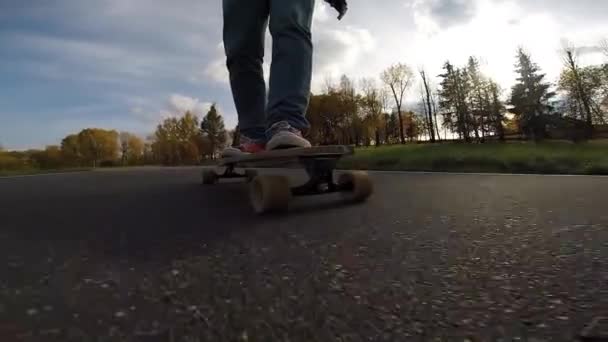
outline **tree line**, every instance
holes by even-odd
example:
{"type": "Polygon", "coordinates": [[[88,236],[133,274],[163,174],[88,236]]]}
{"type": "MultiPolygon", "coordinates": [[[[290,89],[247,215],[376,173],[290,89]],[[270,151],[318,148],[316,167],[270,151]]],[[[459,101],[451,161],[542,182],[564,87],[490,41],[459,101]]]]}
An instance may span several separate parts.
{"type": "Polygon", "coordinates": [[[191,112],[187,112],[179,117],[170,117],[158,124],[154,133],[145,139],[133,133],[94,128],[84,129],[77,133],[68,135],[62,139],[60,145],[49,145],[44,150],[10,151],[5,151],[0,148],[0,170],[47,169],[116,166],[129,166],[158,164],[169,165],[199,164],[204,159],[212,159],[218,156],[228,140],[228,133],[225,128],[223,120],[214,104],[200,122],[198,117],[191,112]]]}
{"type": "MultiPolygon", "coordinates": [[[[307,135],[316,144],[333,144],[378,145],[420,140],[432,142],[443,140],[457,140],[482,143],[487,141],[504,140],[509,136],[538,140],[554,137],[566,138],[578,141],[593,138],[596,127],[607,124],[608,106],[608,63],[583,67],[579,64],[576,47],[566,45],[562,51],[564,66],[557,84],[551,84],[528,52],[521,48],[516,51],[515,71],[518,76],[515,84],[508,93],[494,80],[483,73],[478,58],[471,56],[466,65],[458,66],[449,61],[445,62],[435,84],[426,70],[420,69],[416,74],[407,64],[399,63],[391,66],[382,72],[378,78],[365,78],[355,82],[345,74],[336,84],[330,80],[326,81],[323,91],[312,95],[307,115],[312,127],[307,135]],[[404,102],[415,83],[419,84],[419,102],[414,104],[404,102]]],[[[608,43],[603,43],[604,53],[608,59],[608,43]]]]}
{"type": "MultiPolygon", "coordinates": [[[[524,139],[567,138],[576,141],[591,139],[596,135],[599,127],[607,127],[608,105],[608,61],[597,65],[581,66],[576,47],[565,43],[562,53],[563,67],[558,81],[553,85],[528,53],[522,48],[517,49],[515,61],[516,82],[508,93],[494,80],[483,73],[478,58],[471,56],[465,65],[456,65],[446,60],[440,74],[434,77],[422,68],[415,73],[407,64],[397,63],[385,69],[378,77],[355,80],[344,74],[337,83],[328,78],[322,90],[316,94],[312,94],[306,115],[312,125],[305,135],[315,145],[346,144],[364,146],[426,141],[458,140],[469,143],[503,140],[513,136],[524,139]],[[417,103],[407,102],[415,84],[419,84],[417,103]]],[[[128,132],[91,128],[66,136],[59,145],[47,146],[44,150],[4,151],[0,146],[0,169],[87,167],[156,164],[170,165],[197,164],[206,159],[214,159],[228,143],[238,144],[238,128],[228,132],[217,108],[214,104],[202,119],[189,112],[165,119],[158,124],[153,134],[144,138],[128,132]]],[[[599,45],[608,60],[608,41],[599,45]]]]}

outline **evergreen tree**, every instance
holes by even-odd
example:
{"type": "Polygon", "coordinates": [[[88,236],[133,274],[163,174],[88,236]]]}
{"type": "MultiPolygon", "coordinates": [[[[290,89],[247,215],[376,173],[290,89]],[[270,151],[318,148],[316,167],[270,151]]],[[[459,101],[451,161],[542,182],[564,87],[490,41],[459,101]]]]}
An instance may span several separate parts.
{"type": "Polygon", "coordinates": [[[529,54],[521,48],[518,51],[516,71],[519,75],[517,79],[518,83],[513,86],[510,103],[513,107],[512,111],[517,117],[521,129],[524,134],[537,140],[545,137],[545,128],[543,116],[549,114],[552,109],[550,101],[556,94],[550,90],[551,85],[544,81],[545,77],[537,64],[533,63],[529,54]]]}
{"type": "Polygon", "coordinates": [[[206,142],[209,146],[211,156],[213,159],[225,145],[227,140],[227,135],[223,119],[217,109],[215,104],[213,104],[207,114],[202,121],[201,126],[201,131],[206,142]]]}
{"type": "Polygon", "coordinates": [[[444,123],[449,129],[458,133],[466,142],[470,142],[470,134],[471,120],[469,112],[469,106],[467,102],[470,91],[470,83],[467,76],[466,70],[455,68],[449,61],[444,64],[444,73],[440,75],[441,79],[439,95],[440,99],[439,104],[444,116],[444,123]]]}

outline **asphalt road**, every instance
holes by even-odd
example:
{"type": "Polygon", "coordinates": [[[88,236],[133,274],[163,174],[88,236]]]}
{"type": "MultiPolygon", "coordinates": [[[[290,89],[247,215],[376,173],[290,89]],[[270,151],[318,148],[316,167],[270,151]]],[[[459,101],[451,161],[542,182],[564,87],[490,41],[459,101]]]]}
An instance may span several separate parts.
{"type": "Polygon", "coordinates": [[[0,317],[0,341],[410,341],[422,340],[489,341],[573,341],[594,318],[608,315],[608,178],[374,173],[376,192],[366,205],[343,205],[336,196],[297,199],[287,215],[257,217],[249,209],[245,187],[239,183],[200,187],[198,168],[157,169],[151,168],[0,179],[0,263],[0,317]]]}

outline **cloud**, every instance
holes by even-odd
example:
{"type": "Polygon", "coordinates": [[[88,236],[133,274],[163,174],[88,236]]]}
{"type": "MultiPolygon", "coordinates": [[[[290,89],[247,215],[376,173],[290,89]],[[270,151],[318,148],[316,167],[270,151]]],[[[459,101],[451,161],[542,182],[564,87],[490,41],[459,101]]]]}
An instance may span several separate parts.
{"type": "Polygon", "coordinates": [[[199,116],[201,116],[207,113],[212,104],[213,103],[207,102],[202,102],[197,98],[195,98],[179,94],[173,94],[169,97],[168,104],[168,112],[172,115],[181,115],[188,111],[199,116]]]}
{"type": "Polygon", "coordinates": [[[180,116],[189,111],[199,117],[203,117],[208,111],[212,104],[211,102],[203,101],[197,98],[177,93],[168,96],[164,102],[156,103],[140,97],[133,97],[126,100],[130,105],[130,116],[143,124],[148,128],[159,123],[163,120],[172,117],[180,116]]]}
{"type": "Polygon", "coordinates": [[[414,0],[411,6],[413,10],[416,22],[419,28],[428,31],[446,29],[456,25],[465,24],[473,18],[476,12],[476,0],[414,0]]]}
{"type": "Polygon", "coordinates": [[[315,52],[313,79],[313,88],[318,90],[323,83],[326,77],[336,78],[345,73],[354,74],[359,74],[356,76],[363,76],[370,71],[370,66],[374,64],[372,60],[370,63],[363,63],[364,59],[374,52],[376,45],[375,39],[368,30],[355,27],[349,27],[342,29],[331,29],[319,30],[314,38],[315,52]]]}

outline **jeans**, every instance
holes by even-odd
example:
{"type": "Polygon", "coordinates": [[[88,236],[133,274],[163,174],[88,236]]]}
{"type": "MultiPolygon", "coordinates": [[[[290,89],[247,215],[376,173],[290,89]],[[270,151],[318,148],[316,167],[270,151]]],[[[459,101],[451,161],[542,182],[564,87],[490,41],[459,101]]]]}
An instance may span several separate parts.
{"type": "Polygon", "coordinates": [[[294,128],[301,130],[308,128],[309,124],[305,117],[310,95],[313,47],[311,37],[311,26],[315,0],[223,0],[223,8],[224,22],[223,37],[231,88],[239,119],[239,128],[242,134],[253,139],[265,139],[265,132],[273,124],[280,121],[286,121],[294,128]],[[263,71],[265,33],[268,26],[273,39],[272,56],[268,94],[267,94],[263,71]]]}

